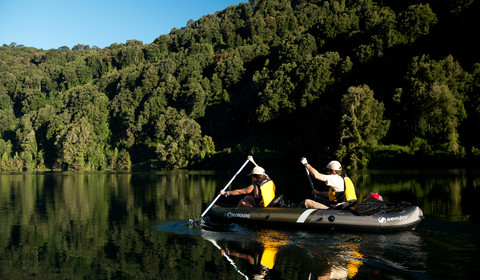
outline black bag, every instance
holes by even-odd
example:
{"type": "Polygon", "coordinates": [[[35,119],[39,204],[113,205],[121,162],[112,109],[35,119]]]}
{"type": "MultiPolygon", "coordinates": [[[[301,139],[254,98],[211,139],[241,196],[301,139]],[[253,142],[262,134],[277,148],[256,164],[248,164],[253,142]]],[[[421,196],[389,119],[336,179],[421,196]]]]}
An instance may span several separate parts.
{"type": "Polygon", "coordinates": [[[359,215],[365,216],[372,215],[378,213],[385,213],[393,211],[396,209],[397,205],[396,203],[379,200],[372,197],[369,197],[362,202],[358,204],[355,208],[353,212],[359,215]]]}

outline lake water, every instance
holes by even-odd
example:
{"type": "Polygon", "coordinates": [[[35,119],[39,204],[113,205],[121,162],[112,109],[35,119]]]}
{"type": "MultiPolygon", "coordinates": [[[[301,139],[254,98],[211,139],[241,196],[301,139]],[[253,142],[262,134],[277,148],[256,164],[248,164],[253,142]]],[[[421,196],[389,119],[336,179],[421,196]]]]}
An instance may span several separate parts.
{"type": "MultiPolygon", "coordinates": [[[[356,185],[358,198],[363,198],[371,192],[378,192],[388,201],[407,201],[422,208],[426,218],[414,231],[389,234],[381,234],[262,230],[233,226],[219,230],[207,230],[197,226],[189,226],[188,220],[197,218],[236,172],[190,172],[184,171],[133,173],[78,173],[58,172],[36,173],[0,173],[0,279],[473,279],[478,278],[480,258],[480,219],[478,205],[480,190],[480,170],[371,170],[350,172],[350,176],[356,185]]],[[[310,187],[304,173],[300,169],[295,171],[276,170],[269,173],[276,183],[278,191],[294,201],[309,197],[310,187]]],[[[249,182],[246,168],[233,182],[233,188],[245,187],[249,182]]]]}

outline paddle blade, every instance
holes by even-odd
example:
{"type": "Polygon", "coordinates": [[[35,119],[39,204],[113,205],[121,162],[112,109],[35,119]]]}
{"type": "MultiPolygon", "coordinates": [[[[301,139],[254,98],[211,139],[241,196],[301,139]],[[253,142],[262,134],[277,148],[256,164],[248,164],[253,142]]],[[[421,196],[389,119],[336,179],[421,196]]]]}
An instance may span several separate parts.
{"type": "Polygon", "coordinates": [[[201,218],[199,218],[195,220],[189,219],[188,222],[188,226],[191,228],[195,226],[202,228],[202,227],[204,224],[204,220],[201,218]]]}

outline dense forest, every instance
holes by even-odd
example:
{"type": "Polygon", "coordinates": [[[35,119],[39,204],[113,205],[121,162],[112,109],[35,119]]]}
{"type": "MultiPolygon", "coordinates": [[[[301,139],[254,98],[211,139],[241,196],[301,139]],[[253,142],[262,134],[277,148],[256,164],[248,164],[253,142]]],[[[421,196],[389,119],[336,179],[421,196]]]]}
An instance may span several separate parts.
{"type": "Polygon", "coordinates": [[[458,164],[473,164],[480,158],[480,55],[474,44],[475,29],[479,26],[480,0],[335,0],[251,0],[187,23],[149,44],[134,39],[122,44],[115,43],[103,49],[82,45],[45,50],[12,43],[0,47],[0,170],[127,170],[137,168],[227,168],[231,159],[252,154],[267,166],[284,165],[305,156],[320,161],[336,158],[351,168],[458,164]]]}

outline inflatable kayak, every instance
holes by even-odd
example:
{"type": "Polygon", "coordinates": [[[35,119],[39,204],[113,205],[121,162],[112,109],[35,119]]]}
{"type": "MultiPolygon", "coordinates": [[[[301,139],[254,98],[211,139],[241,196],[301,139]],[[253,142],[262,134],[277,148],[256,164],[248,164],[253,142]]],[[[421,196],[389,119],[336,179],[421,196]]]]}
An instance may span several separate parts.
{"type": "Polygon", "coordinates": [[[417,206],[408,206],[403,209],[396,212],[384,213],[379,213],[367,216],[361,216],[345,210],[327,210],[300,208],[269,207],[265,208],[233,207],[231,208],[221,207],[216,205],[211,208],[207,214],[212,221],[216,223],[233,223],[248,226],[267,228],[288,228],[305,230],[326,231],[371,232],[388,232],[412,230],[420,223],[423,218],[423,211],[417,206]]]}

